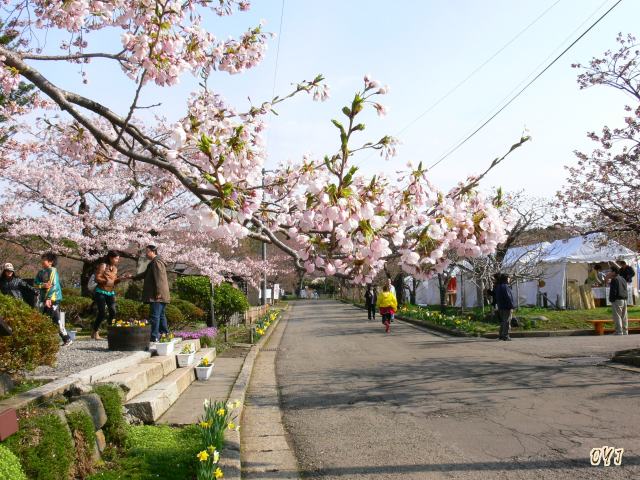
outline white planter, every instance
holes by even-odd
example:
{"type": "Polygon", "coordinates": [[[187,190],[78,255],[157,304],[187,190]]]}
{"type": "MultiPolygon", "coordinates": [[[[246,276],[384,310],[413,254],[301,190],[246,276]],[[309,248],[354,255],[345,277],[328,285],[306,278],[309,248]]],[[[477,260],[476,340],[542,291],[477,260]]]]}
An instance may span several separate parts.
{"type": "Polygon", "coordinates": [[[176,355],[179,367],[187,367],[193,363],[195,354],[194,353],[184,354],[180,353],[176,355]]]}
{"type": "Polygon", "coordinates": [[[205,367],[203,366],[198,366],[195,368],[197,381],[198,380],[202,380],[200,381],[208,380],[211,376],[214,365],[210,363],[210,365],[205,367]]]}
{"type": "Polygon", "coordinates": [[[76,337],[76,330],[71,330],[67,332],[69,336],[70,340],[75,341],[76,337]]]}
{"type": "Polygon", "coordinates": [[[169,355],[173,352],[174,348],[174,343],[172,342],[159,342],[155,344],[156,346],[156,351],[159,356],[165,356],[169,355]]]}

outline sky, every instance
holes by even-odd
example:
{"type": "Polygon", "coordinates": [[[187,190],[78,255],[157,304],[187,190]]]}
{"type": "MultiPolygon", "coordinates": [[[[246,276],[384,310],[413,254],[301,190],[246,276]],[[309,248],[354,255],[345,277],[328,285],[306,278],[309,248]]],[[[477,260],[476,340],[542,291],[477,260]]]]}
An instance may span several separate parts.
{"type": "MultiPolygon", "coordinates": [[[[365,153],[354,160],[366,175],[405,169],[407,161],[431,165],[496,111],[510,91],[544,67],[616,1],[612,0],[393,0],[283,0],[266,0],[253,0],[251,11],[224,18],[207,15],[206,24],[219,38],[239,34],[264,19],[267,31],[278,33],[283,18],[277,66],[278,37],[271,40],[265,62],[242,75],[214,74],[209,86],[242,111],[250,101],[258,104],[276,94],[287,93],[295,83],[322,73],[331,87],[331,99],[323,103],[313,102],[308,95],[293,99],[278,109],[279,116],[270,117],[267,135],[268,168],[284,160],[299,160],[306,152],[318,157],[336,151],[340,141],[332,122],[361,86],[364,73],[390,86],[390,93],[381,99],[390,112],[382,119],[372,111],[363,116],[367,129],[360,134],[361,144],[389,134],[400,137],[399,157],[387,162],[374,153],[365,153]],[[549,8],[546,14],[456,91],[420,119],[415,119],[549,8]]],[[[625,95],[607,87],[579,90],[571,63],[585,62],[615,46],[618,32],[639,34],[640,1],[625,0],[501,114],[471,140],[430,171],[430,179],[441,188],[449,188],[468,175],[483,171],[492,159],[505,153],[526,129],[533,139],[484,179],[484,188],[500,186],[509,191],[524,190],[529,195],[550,197],[562,186],[565,176],[564,166],[575,162],[574,150],[591,151],[596,145],[585,136],[588,131],[598,131],[604,125],[622,125],[625,95]]],[[[54,81],[105,102],[126,115],[132,88],[121,73],[102,60],[85,67],[90,84],[83,86],[64,67],[44,67],[54,81]]],[[[178,87],[169,89],[150,87],[143,92],[142,103],[163,103],[155,112],[174,120],[183,114],[187,94],[196,87],[196,79],[185,78],[178,87]]],[[[117,38],[101,34],[89,45],[117,50],[117,38]]],[[[47,41],[52,46],[57,41],[53,34],[47,41]]]]}

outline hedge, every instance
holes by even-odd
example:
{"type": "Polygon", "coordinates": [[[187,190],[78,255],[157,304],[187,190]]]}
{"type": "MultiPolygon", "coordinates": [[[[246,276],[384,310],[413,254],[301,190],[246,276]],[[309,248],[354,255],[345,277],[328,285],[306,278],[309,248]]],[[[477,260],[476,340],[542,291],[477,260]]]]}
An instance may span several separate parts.
{"type": "Polygon", "coordinates": [[[18,459],[13,452],[3,445],[0,445],[0,479],[23,480],[27,480],[27,478],[18,459]]]}
{"type": "Polygon", "coordinates": [[[42,415],[21,419],[19,431],[6,440],[5,445],[20,459],[27,477],[32,480],[56,480],[67,479],[70,475],[74,466],[75,448],[69,429],[58,415],[51,413],[47,413],[42,415]]]}
{"type": "Polygon", "coordinates": [[[147,317],[141,316],[140,310],[143,303],[119,297],[116,298],[117,319],[127,320],[132,319],[142,319],[147,317]]]}
{"type": "Polygon", "coordinates": [[[0,338],[0,371],[12,373],[24,370],[32,370],[40,365],[52,365],[56,360],[56,355],[59,349],[59,339],[57,331],[50,318],[43,315],[22,301],[9,296],[0,295],[0,315],[13,330],[13,335],[0,338]]]}
{"type": "Polygon", "coordinates": [[[173,286],[176,293],[179,298],[190,302],[207,312],[210,310],[211,288],[210,280],[208,277],[200,276],[181,276],[176,279],[173,286]]]}
{"type": "Polygon", "coordinates": [[[214,309],[216,317],[221,324],[226,324],[234,314],[246,312],[249,308],[249,304],[246,295],[241,291],[228,283],[223,283],[216,286],[214,290],[214,309]]]}
{"type": "MultiPolygon", "coordinates": [[[[179,328],[187,324],[185,317],[181,311],[178,307],[172,304],[167,304],[165,312],[167,319],[168,324],[171,329],[179,328]]],[[[139,318],[143,318],[148,320],[150,317],[150,305],[146,304],[141,304],[138,311],[139,315],[139,318]]]]}
{"type": "Polygon", "coordinates": [[[171,305],[173,305],[179,309],[185,318],[186,321],[192,324],[206,322],[208,315],[206,311],[200,308],[194,304],[186,300],[178,299],[172,301],[171,305]]]}
{"type": "Polygon", "coordinates": [[[90,298],[77,295],[72,295],[70,296],[64,296],[60,306],[61,310],[65,312],[65,321],[69,324],[83,324],[83,317],[89,316],[93,300],[90,298]]]}

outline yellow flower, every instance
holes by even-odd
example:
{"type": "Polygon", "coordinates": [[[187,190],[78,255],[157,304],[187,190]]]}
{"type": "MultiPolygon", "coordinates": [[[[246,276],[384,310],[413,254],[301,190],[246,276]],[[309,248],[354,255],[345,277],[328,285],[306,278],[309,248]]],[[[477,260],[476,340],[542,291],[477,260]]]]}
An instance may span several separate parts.
{"type": "Polygon", "coordinates": [[[230,422],[227,426],[229,430],[234,430],[236,427],[236,425],[232,422],[230,422]]]}
{"type": "Polygon", "coordinates": [[[224,416],[226,412],[227,411],[223,408],[221,408],[217,410],[216,414],[219,416],[224,416]]]}
{"type": "Polygon", "coordinates": [[[201,364],[201,365],[206,367],[207,366],[209,365],[209,361],[206,357],[202,359],[201,364]]]}
{"type": "Polygon", "coordinates": [[[214,475],[216,479],[224,478],[223,477],[224,475],[221,469],[219,467],[215,469],[214,475]]]}
{"type": "Polygon", "coordinates": [[[211,425],[211,423],[206,421],[202,421],[199,423],[200,427],[205,428],[209,428],[211,425]]]}
{"type": "Polygon", "coordinates": [[[200,462],[205,462],[208,460],[209,456],[208,452],[204,450],[197,454],[197,458],[198,458],[200,462]]]}

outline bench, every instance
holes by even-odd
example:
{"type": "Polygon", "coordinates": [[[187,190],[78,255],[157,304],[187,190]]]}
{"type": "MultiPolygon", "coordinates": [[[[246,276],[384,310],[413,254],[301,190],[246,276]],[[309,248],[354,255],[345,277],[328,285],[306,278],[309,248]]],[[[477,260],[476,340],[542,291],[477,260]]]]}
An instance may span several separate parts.
{"type": "MultiPolygon", "coordinates": [[[[597,335],[603,335],[605,332],[605,323],[613,323],[613,320],[609,319],[604,320],[586,320],[594,325],[595,333],[597,335]]],[[[629,324],[634,323],[640,323],[640,319],[628,319],[629,324]]],[[[612,331],[610,328],[608,331],[612,331]]],[[[638,329],[633,329],[636,330],[638,329]]]]}

